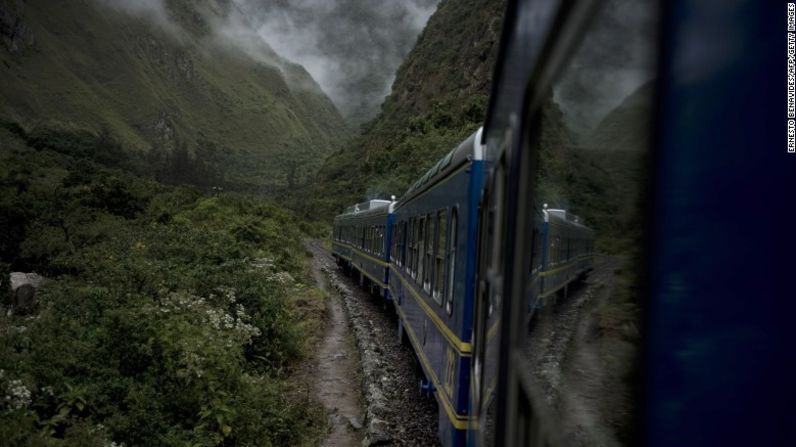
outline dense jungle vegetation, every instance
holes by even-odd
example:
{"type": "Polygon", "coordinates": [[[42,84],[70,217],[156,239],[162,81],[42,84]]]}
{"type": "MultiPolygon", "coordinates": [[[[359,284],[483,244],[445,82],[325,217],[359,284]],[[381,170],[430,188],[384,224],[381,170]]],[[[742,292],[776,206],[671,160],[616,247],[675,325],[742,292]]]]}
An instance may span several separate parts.
{"type": "Polygon", "coordinates": [[[28,145],[28,141],[3,130],[0,138],[0,257],[4,291],[9,271],[35,271],[49,279],[39,294],[36,311],[28,315],[0,315],[0,434],[3,445],[107,446],[111,445],[295,445],[310,441],[324,427],[313,403],[291,392],[284,378],[305,352],[307,335],[297,300],[316,296],[302,284],[305,276],[300,226],[288,212],[259,200],[233,195],[210,196],[193,187],[173,187],[99,164],[86,157],[70,155],[56,142],[38,150],[28,145]]]}

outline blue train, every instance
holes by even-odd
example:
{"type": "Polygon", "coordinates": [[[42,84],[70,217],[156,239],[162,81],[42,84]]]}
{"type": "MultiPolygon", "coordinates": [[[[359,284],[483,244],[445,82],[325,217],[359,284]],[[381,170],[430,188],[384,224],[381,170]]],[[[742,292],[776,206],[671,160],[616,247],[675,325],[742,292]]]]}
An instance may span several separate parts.
{"type": "Polygon", "coordinates": [[[356,271],[359,275],[360,285],[389,300],[390,296],[388,287],[390,250],[392,243],[392,233],[391,229],[394,218],[394,201],[382,200],[372,200],[351,206],[342,214],[336,217],[334,222],[333,253],[339,264],[345,267],[349,271],[356,271]]]}
{"type": "MultiPolygon", "coordinates": [[[[760,228],[760,215],[788,216],[792,202],[776,193],[793,189],[793,166],[785,151],[785,132],[770,130],[783,122],[778,88],[769,88],[771,73],[783,72],[786,8],[758,1],[650,0],[628,2],[507,0],[500,46],[484,130],[466,140],[431,169],[398,201],[369,202],[352,207],[335,220],[334,253],[340,264],[360,277],[362,283],[393,303],[421,363],[440,408],[439,435],[444,445],[493,446],[569,446],[562,436],[569,428],[550,411],[547,395],[528,378],[528,315],[551,301],[591,268],[594,234],[585,224],[567,211],[542,207],[537,186],[541,140],[567,151],[567,141],[549,134],[550,99],[560,104],[575,93],[578,110],[606,105],[590,100],[595,91],[615,95],[617,89],[603,89],[605,79],[623,85],[632,77],[647,82],[649,104],[635,112],[632,128],[615,133],[618,115],[602,120],[603,145],[642,144],[648,151],[644,167],[648,181],[634,205],[642,209],[635,223],[645,234],[635,264],[643,272],[638,292],[645,306],[638,385],[636,433],[627,433],[626,445],[795,445],[791,422],[794,324],[787,300],[750,307],[750,298],[788,296],[792,289],[792,251],[792,219],[768,219],[763,230],[750,235],[749,228],[760,228]],[[616,50],[627,44],[648,57],[641,72],[616,50]],[[645,50],[631,27],[655,36],[645,50]],[[620,16],[600,16],[611,4],[624,6],[620,16]],[[564,80],[584,80],[577,89],[556,89],[564,80]],[[757,147],[781,149],[750,152],[757,147]],[[587,71],[598,64],[602,73],[587,71]]],[[[627,118],[640,103],[633,93],[616,109],[627,118]]],[[[578,431],[579,443],[604,444],[578,431]]]]}
{"type": "MultiPolygon", "coordinates": [[[[332,243],[334,256],[340,266],[357,277],[363,287],[393,303],[399,318],[399,334],[405,333],[417,355],[427,379],[421,386],[435,395],[439,405],[439,438],[445,446],[466,446],[468,431],[476,424],[471,415],[471,366],[479,374],[483,365],[472,365],[476,283],[479,255],[488,263],[491,249],[486,243],[490,229],[483,226],[482,199],[488,168],[480,128],[440,160],[397,201],[373,200],[352,206],[335,218],[332,243]]],[[[537,240],[530,280],[533,285],[529,299],[529,313],[563,291],[592,267],[593,232],[565,211],[545,208],[540,211],[536,230],[537,240]]],[[[491,325],[486,342],[492,343],[497,326],[491,325]]],[[[487,372],[487,383],[493,383],[494,375],[487,372]]],[[[485,392],[491,395],[494,385],[485,392]]],[[[493,359],[483,363],[495,364],[493,359]]]]}

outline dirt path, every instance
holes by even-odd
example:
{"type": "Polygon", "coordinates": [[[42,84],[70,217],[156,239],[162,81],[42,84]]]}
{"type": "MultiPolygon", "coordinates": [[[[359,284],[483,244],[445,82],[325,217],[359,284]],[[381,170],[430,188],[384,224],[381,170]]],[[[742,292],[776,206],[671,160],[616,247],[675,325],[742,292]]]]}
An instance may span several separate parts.
{"type": "MultiPolygon", "coordinates": [[[[317,287],[321,289],[327,297],[327,309],[328,315],[327,328],[316,356],[317,367],[314,379],[314,390],[317,397],[327,410],[332,431],[320,445],[326,447],[344,447],[360,445],[363,437],[361,429],[363,414],[361,399],[361,373],[358,353],[349,329],[348,320],[339,295],[336,291],[330,289],[322,269],[325,263],[318,256],[314,256],[312,262],[312,271],[317,287]]],[[[307,249],[314,253],[316,250],[307,242],[307,249]]]]}
{"type": "Polygon", "coordinates": [[[336,266],[333,258],[320,241],[310,241],[308,247],[317,262],[324,268],[324,272],[330,283],[342,299],[351,328],[357,343],[361,369],[361,385],[366,403],[366,413],[363,445],[429,447],[438,446],[437,427],[439,413],[434,397],[423,397],[418,389],[422,373],[413,351],[409,345],[401,343],[397,335],[397,316],[392,305],[386,303],[382,298],[371,295],[359,287],[357,281],[347,276],[336,266]]]}

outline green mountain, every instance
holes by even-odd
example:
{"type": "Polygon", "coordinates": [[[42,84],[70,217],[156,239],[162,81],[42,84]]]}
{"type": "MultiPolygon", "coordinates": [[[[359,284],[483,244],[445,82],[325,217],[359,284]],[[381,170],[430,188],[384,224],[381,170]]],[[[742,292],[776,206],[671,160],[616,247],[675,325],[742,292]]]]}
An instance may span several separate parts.
{"type": "Polygon", "coordinates": [[[649,130],[652,125],[653,108],[651,99],[655,90],[655,83],[651,81],[641,86],[624,99],[617,107],[612,110],[601,120],[596,128],[589,134],[588,138],[584,143],[585,147],[609,150],[642,151],[650,145],[649,130]]]}
{"type": "Polygon", "coordinates": [[[87,140],[95,136],[115,141],[131,167],[144,172],[155,172],[159,179],[172,182],[187,182],[206,186],[221,184],[239,189],[270,191],[290,183],[302,183],[311,177],[326,157],[351,135],[339,113],[304,68],[281,59],[245,25],[245,18],[229,0],[123,2],[119,0],[85,0],[74,2],[0,0],[0,71],[0,121],[21,128],[38,147],[64,146],[52,140],[87,140]],[[238,26],[230,33],[228,23],[234,18],[238,26]]]}
{"type": "Polygon", "coordinates": [[[391,94],[386,98],[380,115],[366,126],[363,134],[350,145],[329,157],[320,172],[317,182],[307,191],[303,190],[296,193],[313,196],[298,209],[305,215],[324,218],[330,217],[348,205],[368,197],[399,196],[440,157],[481,125],[485,115],[497,51],[504,5],[503,0],[476,0],[469,2],[443,0],[419,37],[415,46],[398,70],[391,94]]]}

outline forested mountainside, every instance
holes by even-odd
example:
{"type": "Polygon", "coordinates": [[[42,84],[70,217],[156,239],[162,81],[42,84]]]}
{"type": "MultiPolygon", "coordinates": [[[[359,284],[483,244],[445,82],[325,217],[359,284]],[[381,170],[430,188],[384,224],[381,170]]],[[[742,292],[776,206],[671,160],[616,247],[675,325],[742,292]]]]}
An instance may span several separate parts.
{"type": "Polygon", "coordinates": [[[308,215],[330,217],[352,203],[371,197],[399,196],[440,157],[482,124],[485,115],[500,35],[504,0],[476,0],[468,2],[442,0],[412,50],[398,70],[391,94],[384,101],[381,114],[366,126],[362,135],[351,144],[328,158],[315,185],[299,194],[311,194],[312,198],[304,202],[302,211],[308,215]]]}
{"type": "Polygon", "coordinates": [[[0,119],[5,127],[14,126],[23,129],[39,147],[71,145],[82,146],[99,136],[115,142],[120,154],[100,154],[120,166],[157,175],[159,180],[269,192],[275,188],[306,181],[320,165],[321,161],[351,134],[336,108],[302,67],[279,57],[246,23],[247,18],[232,0],[173,0],[155,1],[85,0],[74,2],[54,2],[43,0],[1,0],[0,5],[0,58],[3,81],[0,85],[0,119]]]}

